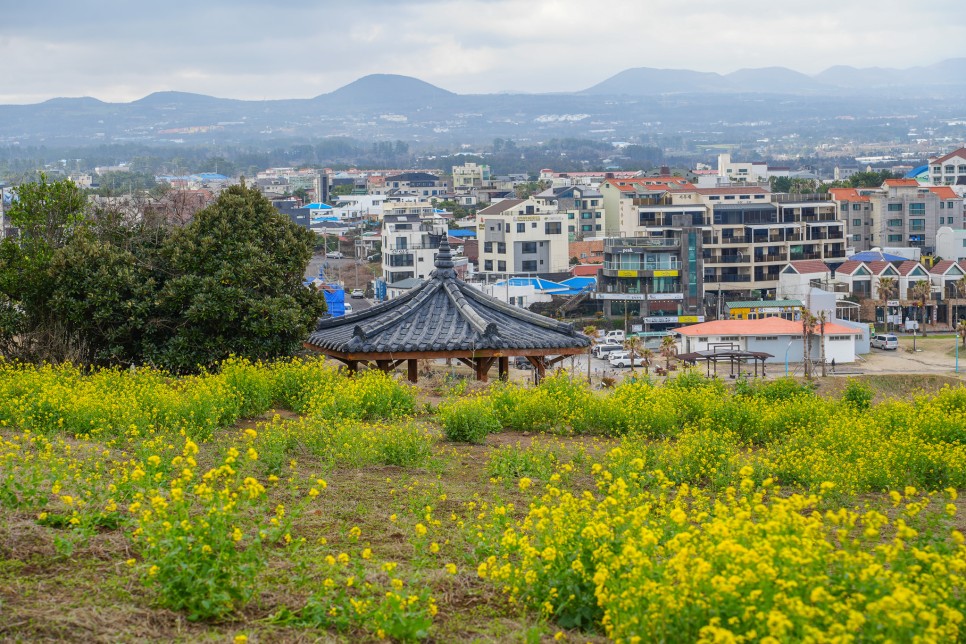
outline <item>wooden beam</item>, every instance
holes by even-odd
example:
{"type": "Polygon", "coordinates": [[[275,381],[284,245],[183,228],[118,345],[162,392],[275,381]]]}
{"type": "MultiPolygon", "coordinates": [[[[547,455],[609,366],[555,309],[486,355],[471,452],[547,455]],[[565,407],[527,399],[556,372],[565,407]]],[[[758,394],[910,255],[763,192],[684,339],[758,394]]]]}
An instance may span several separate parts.
{"type": "Polygon", "coordinates": [[[554,349],[490,349],[470,351],[466,350],[446,351],[383,352],[379,353],[349,352],[336,351],[315,346],[308,343],[303,343],[306,348],[340,360],[387,360],[410,359],[465,358],[470,359],[482,357],[513,356],[561,356],[580,355],[586,353],[587,347],[573,347],[554,349]]]}
{"type": "Polygon", "coordinates": [[[461,363],[470,368],[475,370],[477,365],[472,359],[460,357],[456,357],[457,361],[461,363]]]}
{"type": "Polygon", "coordinates": [[[548,360],[545,359],[545,363],[548,368],[556,364],[569,357],[566,355],[562,355],[548,360]]]}

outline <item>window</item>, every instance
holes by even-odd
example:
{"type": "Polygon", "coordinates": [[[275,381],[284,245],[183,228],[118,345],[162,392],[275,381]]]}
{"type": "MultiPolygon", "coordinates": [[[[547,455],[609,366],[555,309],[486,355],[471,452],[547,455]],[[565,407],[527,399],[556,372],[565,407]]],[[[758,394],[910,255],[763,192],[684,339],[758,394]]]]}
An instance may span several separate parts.
{"type": "Polygon", "coordinates": [[[959,165],[958,168],[958,173],[966,173],[966,165],[959,165]]]}
{"type": "Polygon", "coordinates": [[[853,203],[852,205],[852,209],[853,211],[857,211],[861,210],[861,205],[858,203],[853,203]]]}
{"type": "Polygon", "coordinates": [[[593,229],[593,225],[589,224],[585,224],[581,225],[581,231],[584,232],[591,232],[593,229]]]}
{"type": "Polygon", "coordinates": [[[952,174],[955,170],[955,166],[950,164],[951,165],[946,165],[944,168],[945,173],[952,174]]]}
{"type": "Polygon", "coordinates": [[[755,339],[757,341],[773,341],[778,339],[778,336],[756,336],[755,339]]]}
{"type": "Polygon", "coordinates": [[[499,254],[506,254],[506,246],[505,242],[497,242],[496,253],[499,254]]]}
{"type": "Polygon", "coordinates": [[[903,211],[902,204],[896,203],[890,203],[887,208],[888,212],[901,212],[903,211]]]}
{"type": "Polygon", "coordinates": [[[853,234],[852,239],[857,242],[860,241],[861,241],[861,234],[853,234]]]}
{"type": "Polygon", "coordinates": [[[739,337],[737,336],[723,336],[719,339],[724,342],[727,341],[738,341],[739,337]]]}
{"type": "Polygon", "coordinates": [[[909,215],[925,215],[925,203],[909,203],[909,215]]]}
{"type": "Polygon", "coordinates": [[[897,227],[901,227],[903,223],[902,219],[890,219],[888,220],[887,221],[887,226],[897,227]]]}
{"type": "Polygon", "coordinates": [[[568,212],[568,220],[572,220],[575,219],[575,213],[571,212],[568,212]]]}
{"type": "Polygon", "coordinates": [[[725,198],[725,200],[734,200],[736,199],[735,195],[726,195],[725,198]]]}
{"type": "Polygon", "coordinates": [[[497,264],[497,268],[498,272],[506,272],[506,262],[504,261],[498,261],[497,264]]]}
{"type": "Polygon", "coordinates": [[[493,251],[493,242],[492,242],[486,241],[488,242],[484,242],[484,252],[487,253],[492,253],[493,251]]]}
{"type": "Polygon", "coordinates": [[[508,223],[506,223],[504,228],[504,232],[509,233],[510,231],[510,224],[508,223]]]}
{"type": "Polygon", "coordinates": [[[861,218],[857,218],[859,219],[853,219],[851,224],[855,227],[859,227],[863,224],[861,218]]]}
{"type": "Polygon", "coordinates": [[[709,196],[709,200],[711,201],[715,201],[720,200],[720,197],[718,196],[709,196]]]}
{"type": "Polygon", "coordinates": [[[524,233],[526,229],[526,227],[525,223],[517,223],[516,233],[524,233]]]}
{"type": "Polygon", "coordinates": [[[532,254],[537,252],[537,242],[523,242],[522,245],[522,253],[527,254],[532,254]]]}
{"type": "Polygon", "coordinates": [[[912,231],[921,232],[925,230],[925,219],[909,219],[909,230],[912,231]]]}
{"type": "Polygon", "coordinates": [[[939,205],[940,207],[940,209],[945,209],[946,205],[946,203],[941,201],[939,205]]]}
{"type": "Polygon", "coordinates": [[[585,219],[584,220],[593,218],[593,213],[589,212],[582,212],[581,215],[581,219],[585,219]]]}
{"type": "Polygon", "coordinates": [[[546,222],[545,225],[545,234],[561,234],[562,224],[559,222],[546,222]]]}
{"type": "Polygon", "coordinates": [[[485,260],[484,263],[484,270],[487,271],[492,271],[493,269],[493,260],[485,260]]]}
{"type": "Polygon", "coordinates": [[[536,222],[532,222],[530,227],[534,229],[537,228],[537,224],[536,222]]]}
{"type": "Polygon", "coordinates": [[[537,272],[537,260],[528,260],[522,262],[521,267],[524,272],[537,272]]]}
{"type": "Polygon", "coordinates": [[[903,235],[897,234],[893,235],[888,235],[887,237],[887,241],[890,242],[902,242],[903,240],[903,235]]]}

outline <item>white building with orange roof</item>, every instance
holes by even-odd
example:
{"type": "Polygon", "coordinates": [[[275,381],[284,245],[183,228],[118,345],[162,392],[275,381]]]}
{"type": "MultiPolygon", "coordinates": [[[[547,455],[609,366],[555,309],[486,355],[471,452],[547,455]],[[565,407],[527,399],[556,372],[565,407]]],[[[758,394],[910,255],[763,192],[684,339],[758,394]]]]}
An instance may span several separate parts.
{"type": "MultiPolygon", "coordinates": [[[[743,351],[768,353],[773,357],[766,358],[766,363],[784,363],[787,357],[790,363],[802,363],[804,354],[803,323],[784,319],[779,316],[753,320],[720,320],[690,325],[673,329],[680,337],[680,353],[691,353],[729,348],[743,351]]],[[[862,339],[868,335],[867,324],[864,332],[860,325],[851,326],[840,322],[825,322],[824,333],[817,326],[809,346],[809,357],[813,362],[821,359],[823,342],[825,359],[829,363],[834,359],[837,365],[855,362],[857,342],[861,345],[862,339]]]]}

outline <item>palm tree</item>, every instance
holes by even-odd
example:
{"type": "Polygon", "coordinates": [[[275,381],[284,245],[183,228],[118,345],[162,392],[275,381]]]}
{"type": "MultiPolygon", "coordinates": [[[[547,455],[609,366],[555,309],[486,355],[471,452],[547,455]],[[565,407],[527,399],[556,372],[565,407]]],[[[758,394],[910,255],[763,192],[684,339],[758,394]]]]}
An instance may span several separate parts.
{"type": "Polygon", "coordinates": [[[926,302],[931,296],[931,283],[927,280],[921,280],[916,282],[910,290],[910,295],[918,302],[921,312],[920,319],[923,338],[927,335],[926,330],[926,302]]]}
{"type": "Polygon", "coordinates": [[[889,319],[887,302],[894,294],[898,287],[896,279],[891,277],[878,277],[878,294],[884,308],[885,330],[889,332],[889,319]]]}
{"type": "Polygon", "coordinates": [[[957,325],[956,329],[956,333],[962,338],[963,348],[966,348],[966,320],[960,320],[957,325]]]}
{"type": "Polygon", "coordinates": [[[624,343],[624,347],[629,353],[630,363],[632,374],[635,372],[635,359],[640,356],[639,351],[642,343],[640,338],[636,336],[632,336],[625,339],[624,343]]]}
{"type": "Polygon", "coordinates": [[[641,354],[641,363],[645,371],[645,376],[648,377],[649,375],[649,368],[652,363],[654,357],[654,353],[650,348],[645,348],[641,354]]]}
{"type": "Polygon", "coordinates": [[[806,312],[802,315],[803,335],[803,367],[804,377],[809,381],[812,376],[810,354],[811,339],[814,335],[817,318],[810,313],[806,312]]]}
{"type": "Polygon", "coordinates": [[[596,326],[592,325],[588,325],[583,328],[583,332],[590,340],[591,344],[588,350],[587,367],[587,373],[588,383],[591,383],[591,357],[593,348],[596,343],[598,330],[596,326]]]}
{"type": "Polygon", "coordinates": [[[675,339],[671,336],[665,336],[662,340],[660,348],[660,353],[665,359],[665,368],[669,373],[671,360],[675,358],[677,353],[677,345],[675,339]]]}
{"type": "MultiPolygon", "coordinates": [[[[961,299],[966,298],[966,274],[954,283],[957,299],[961,299]]],[[[959,304],[957,303],[955,307],[956,309],[954,312],[954,320],[959,320],[959,304]]]]}

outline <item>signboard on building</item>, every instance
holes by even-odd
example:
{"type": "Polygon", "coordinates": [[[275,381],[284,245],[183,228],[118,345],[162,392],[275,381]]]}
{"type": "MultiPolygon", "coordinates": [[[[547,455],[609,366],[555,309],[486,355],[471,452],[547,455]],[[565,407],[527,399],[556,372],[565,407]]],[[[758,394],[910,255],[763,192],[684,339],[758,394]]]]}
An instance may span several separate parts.
{"type": "Polygon", "coordinates": [[[887,302],[887,306],[893,307],[897,307],[901,305],[899,300],[888,300],[887,302]]]}
{"type": "Polygon", "coordinates": [[[653,270],[653,277],[675,277],[679,275],[679,270],[653,270]]]}
{"type": "Polygon", "coordinates": [[[652,293],[647,295],[639,293],[596,293],[595,297],[599,300],[643,301],[645,300],[652,301],[675,301],[684,299],[683,293],[652,293]]]}
{"type": "Polygon", "coordinates": [[[618,277],[638,277],[638,271],[634,270],[618,270],[618,277]]]}
{"type": "Polygon", "coordinates": [[[652,316],[650,317],[644,318],[647,323],[698,323],[706,321],[704,316],[652,316]]]}

